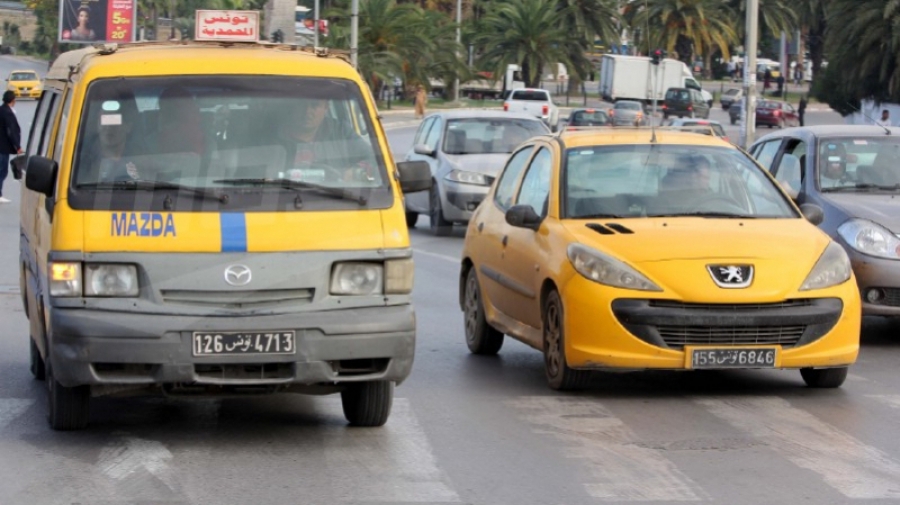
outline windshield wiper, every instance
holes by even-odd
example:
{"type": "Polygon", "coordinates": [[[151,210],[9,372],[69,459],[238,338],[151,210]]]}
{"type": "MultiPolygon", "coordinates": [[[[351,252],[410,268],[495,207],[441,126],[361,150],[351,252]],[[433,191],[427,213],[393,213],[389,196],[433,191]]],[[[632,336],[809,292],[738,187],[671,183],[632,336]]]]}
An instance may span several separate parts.
{"type": "Polygon", "coordinates": [[[871,183],[857,183],[857,184],[846,186],[842,186],[827,188],[823,188],[821,192],[833,192],[847,190],[864,190],[868,189],[887,190],[900,190],[900,184],[888,185],[879,185],[871,183]]]}
{"type": "Polygon", "coordinates": [[[693,211],[687,212],[668,213],[647,215],[648,218],[669,217],[697,217],[714,218],[737,219],[756,219],[758,216],[743,214],[739,214],[723,212],[693,211]]]}
{"type": "Polygon", "coordinates": [[[355,194],[345,188],[341,188],[328,186],[307,182],[281,178],[274,179],[260,178],[236,178],[232,179],[220,179],[212,182],[233,185],[237,185],[248,184],[277,187],[295,190],[307,189],[319,191],[325,194],[343,199],[357,202],[361,206],[366,205],[367,201],[366,197],[360,194],[355,194]]]}
{"type": "Polygon", "coordinates": [[[187,186],[175,183],[159,181],[137,180],[125,180],[78,184],[75,189],[80,189],[84,188],[91,189],[137,190],[146,190],[151,191],[159,189],[170,189],[189,193],[206,198],[216,199],[223,203],[228,202],[228,195],[220,193],[208,188],[201,188],[193,186],[187,186]]]}

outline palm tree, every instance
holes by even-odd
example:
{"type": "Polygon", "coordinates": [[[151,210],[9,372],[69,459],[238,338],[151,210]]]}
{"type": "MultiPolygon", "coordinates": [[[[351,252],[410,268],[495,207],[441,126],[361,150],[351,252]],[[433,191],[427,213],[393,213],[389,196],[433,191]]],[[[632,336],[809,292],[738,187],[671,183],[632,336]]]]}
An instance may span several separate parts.
{"type": "Polygon", "coordinates": [[[572,43],[578,44],[570,35],[562,22],[569,13],[565,10],[559,10],[554,0],[516,0],[511,2],[499,2],[488,7],[488,11],[480,21],[480,30],[474,38],[481,51],[480,59],[484,68],[489,68],[499,75],[503,75],[507,66],[511,64],[520,65],[524,82],[530,87],[538,87],[544,69],[557,63],[571,65],[569,58],[572,43]]]}
{"type": "Polygon", "coordinates": [[[569,91],[574,92],[588,73],[591,64],[585,56],[592,46],[595,39],[600,38],[608,44],[618,44],[621,37],[619,26],[620,15],[617,0],[557,0],[559,9],[564,13],[563,22],[566,30],[574,40],[570,47],[570,52],[568,56],[574,67],[570,71],[569,91]]]}
{"type": "MultiPolygon", "coordinates": [[[[758,12],[761,25],[767,28],[773,35],[782,33],[791,34],[799,27],[798,9],[802,9],[811,2],[818,2],[822,0],[804,0],[800,2],[788,0],[758,0],[758,12]]],[[[736,34],[742,42],[745,36],[745,21],[747,0],[729,0],[729,6],[736,16],[734,22],[736,34]]]]}
{"type": "MultiPolygon", "coordinates": [[[[798,4],[798,21],[805,34],[812,67],[812,76],[814,80],[820,72],[825,53],[826,31],[828,26],[826,9],[831,0],[806,0],[798,4]]],[[[843,25],[846,20],[839,20],[839,26],[843,25]]]]}

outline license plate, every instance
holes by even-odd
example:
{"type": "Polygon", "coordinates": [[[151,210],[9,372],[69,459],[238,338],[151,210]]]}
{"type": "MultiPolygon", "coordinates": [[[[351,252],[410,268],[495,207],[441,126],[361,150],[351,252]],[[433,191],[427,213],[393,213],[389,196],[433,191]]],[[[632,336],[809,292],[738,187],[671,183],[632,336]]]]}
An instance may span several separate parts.
{"type": "Polygon", "coordinates": [[[691,350],[691,368],[696,369],[752,368],[775,368],[776,348],[741,348],[737,349],[695,348],[691,350]]]}
{"type": "Polygon", "coordinates": [[[279,355],[296,354],[295,331],[279,331],[277,332],[194,332],[192,338],[192,346],[193,356],[247,355],[279,355]]]}

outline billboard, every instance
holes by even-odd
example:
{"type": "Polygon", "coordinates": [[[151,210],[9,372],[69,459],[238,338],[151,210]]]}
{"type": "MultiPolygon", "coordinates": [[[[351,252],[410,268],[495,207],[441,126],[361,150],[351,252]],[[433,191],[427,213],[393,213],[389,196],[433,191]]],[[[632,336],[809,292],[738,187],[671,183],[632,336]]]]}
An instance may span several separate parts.
{"type": "Polygon", "coordinates": [[[60,22],[59,31],[59,42],[68,43],[118,43],[135,41],[135,29],[136,15],[135,0],[61,0],[59,18],[60,22]]]}

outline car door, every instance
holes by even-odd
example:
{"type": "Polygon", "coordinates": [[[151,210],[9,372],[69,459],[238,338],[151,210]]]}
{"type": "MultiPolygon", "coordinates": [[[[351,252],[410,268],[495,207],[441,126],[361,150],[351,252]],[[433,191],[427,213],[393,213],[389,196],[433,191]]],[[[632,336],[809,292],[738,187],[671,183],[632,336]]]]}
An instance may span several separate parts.
{"type": "Polygon", "coordinates": [[[699,91],[691,90],[691,94],[692,96],[695,113],[695,117],[702,118],[708,118],[710,111],[708,103],[704,100],[702,95],[699,91]]]}
{"type": "MultiPolygon", "coordinates": [[[[438,144],[442,122],[440,116],[432,116],[425,119],[418,130],[413,142],[413,147],[407,154],[406,161],[424,161],[428,163],[431,168],[432,175],[436,174],[438,160],[436,147],[438,144]],[[419,145],[426,145],[434,151],[432,155],[419,154],[415,152],[415,147],[419,145]]],[[[427,214],[429,211],[429,191],[420,191],[422,192],[409,193],[405,194],[407,210],[414,212],[427,214]]]]}
{"type": "Polygon", "coordinates": [[[788,137],[782,141],[779,151],[767,169],[784,188],[792,190],[796,193],[795,201],[799,204],[805,202],[806,196],[803,186],[805,182],[804,166],[808,144],[800,138],[788,137]]]}
{"type": "Polygon", "coordinates": [[[785,102],[783,105],[783,112],[786,118],[786,125],[790,127],[799,126],[799,116],[795,108],[790,104],[785,102]]]}
{"type": "MultiPolygon", "coordinates": [[[[516,320],[534,328],[541,328],[540,279],[547,271],[546,261],[550,256],[550,248],[548,230],[544,225],[537,232],[531,229],[512,226],[504,222],[505,227],[501,241],[501,273],[505,279],[503,285],[504,295],[501,309],[516,320]]],[[[550,145],[540,144],[526,169],[515,200],[515,205],[529,205],[539,215],[546,218],[548,212],[550,187],[555,155],[550,145]]]]}

